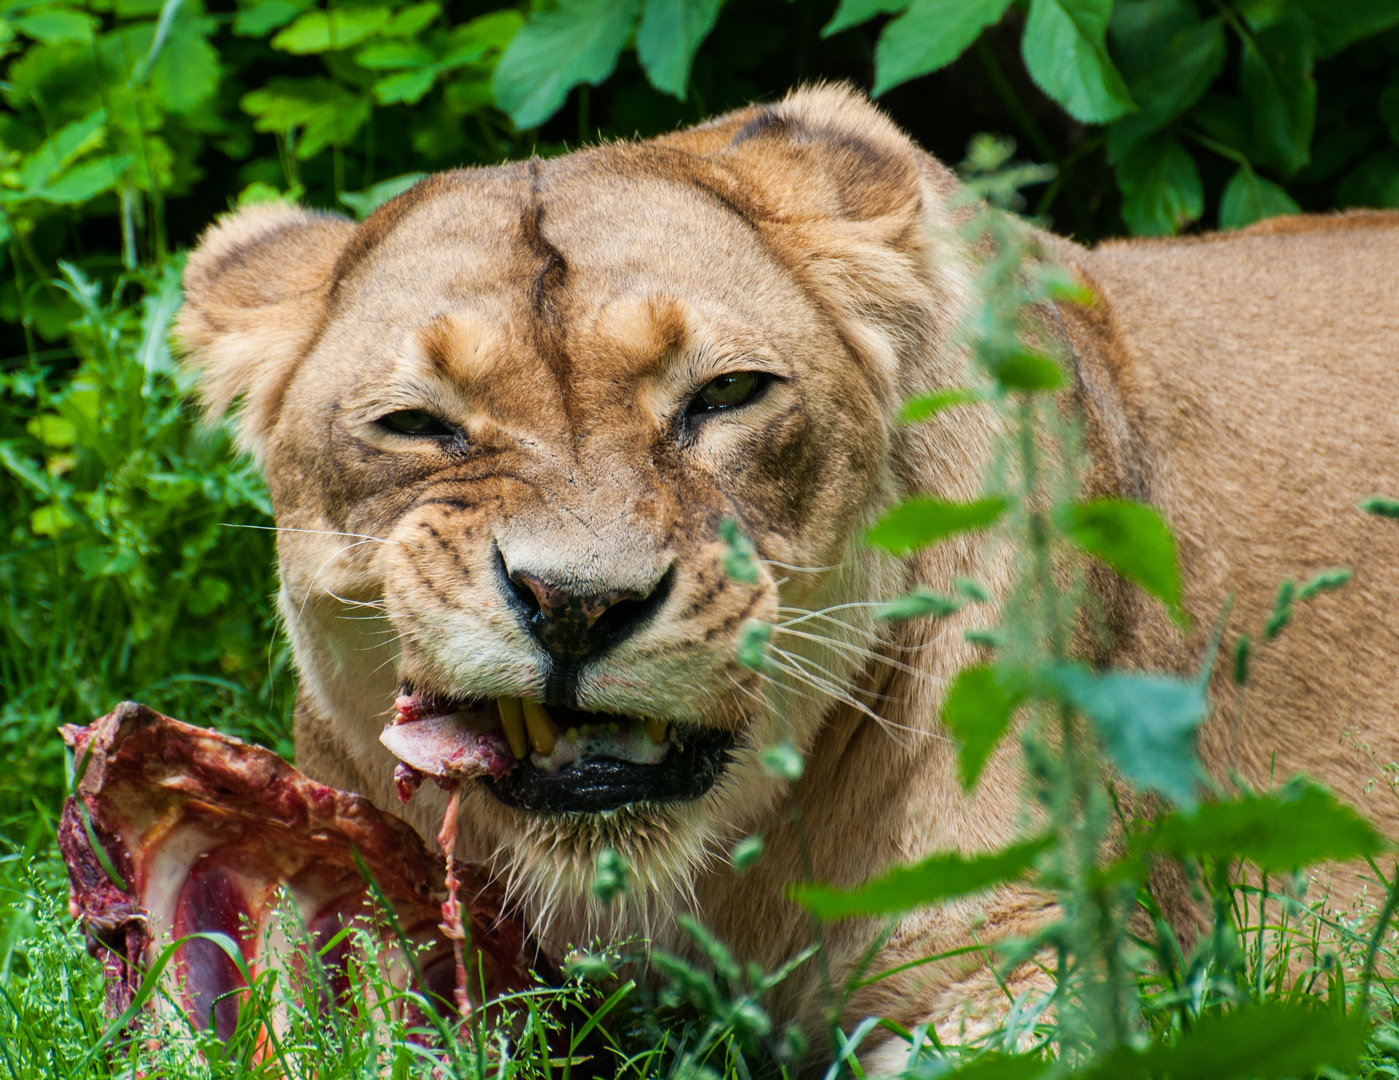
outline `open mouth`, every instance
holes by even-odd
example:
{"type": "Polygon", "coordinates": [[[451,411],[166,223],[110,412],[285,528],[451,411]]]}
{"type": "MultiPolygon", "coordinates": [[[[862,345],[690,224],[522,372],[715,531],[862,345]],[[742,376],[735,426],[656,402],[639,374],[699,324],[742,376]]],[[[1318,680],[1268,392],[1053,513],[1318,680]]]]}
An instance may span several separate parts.
{"type": "Polygon", "coordinates": [[[728,761],[733,735],[706,727],[544,706],[529,699],[505,698],[493,701],[446,700],[406,689],[395,702],[395,717],[381,735],[381,742],[403,762],[396,775],[400,796],[405,802],[424,775],[447,780],[479,780],[488,791],[506,805],[523,810],[558,813],[596,813],[640,802],[660,803],[689,801],[709,791],[728,761]]]}

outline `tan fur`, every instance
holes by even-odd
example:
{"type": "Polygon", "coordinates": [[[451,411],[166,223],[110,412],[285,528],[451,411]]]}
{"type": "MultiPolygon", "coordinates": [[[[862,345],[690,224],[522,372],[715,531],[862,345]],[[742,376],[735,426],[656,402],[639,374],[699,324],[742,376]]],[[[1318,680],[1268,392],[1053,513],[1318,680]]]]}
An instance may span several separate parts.
{"type": "MultiPolygon", "coordinates": [[[[677,808],[634,808],[576,821],[524,814],[473,791],[463,811],[461,853],[493,860],[551,946],[644,932],[665,949],[687,949],[673,915],[694,909],[743,957],[773,967],[808,942],[810,927],[782,891],[805,871],[845,886],[936,849],[991,849],[1018,835],[1023,815],[1015,747],[1002,748],[973,797],[963,795],[937,708],[949,678],[980,655],[962,633],[996,618],[985,609],[890,628],[853,604],[968,575],[1003,593],[1007,559],[964,537],[898,562],[862,547],[859,532],[884,506],[912,491],[969,499],[979,488],[995,429],[988,411],[963,407],[908,429],[890,421],[905,396],[970,378],[952,336],[970,296],[972,272],[950,208],[957,182],[860,97],[824,87],[660,139],[432,177],[357,226],[283,207],[241,212],[214,227],[190,260],[180,329],[216,414],[240,395],[243,440],[264,461],[278,516],[283,612],[302,678],[295,739],[303,769],[393,808],[393,761],[376,740],[401,678],[450,694],[540,696],[541,663],[492,578],[493,551],[598,590],[643,587],[673,566],[677,583],[659,619],[591,667],[579,690],[584,708],[733,727],[744,739],[730,772],[708,796],[677,808]],[[743,620],[835,610],[779,632],[772,643],[823,680],[859,688],[859,707],[782,676],[760,679],[734,659],[743,620]],[[718,373],[760,366],[786,377],[761,401],[678,439],[674,418],[689,394],[718,373]],[[427,408],[464,428],[471,445],[456,456],[391,442],[370,421],[397,408],[427,408]],[[754,748],[785,737],[808,753],[799,793],[808,848],[802,852],[782,785],[759,768],[754,748]],[[717,524],[738,517],[767,562],[755,587],[724,578],[717,524]],[[612,908],[589,898],[593,858],[608,844],[629,858],[641,886],[612,908]],[[766,857],[743,877],[723,865],[727,847],[750,832],[767,835],[766,857]],[[907,666],[869,661],[868,647],[907,666]]],[[[1271,222],[1229,237],[1082,247],[1046,236],[1043,242],[1097,290],[1098,305],[1061,312],[1076,358],[1097,487],[1153,500],[1180,536],[1189,608],[1201,627],[1235,594],[1234,626],[1257,627],[1280,579],[1340,563],[1356,569],[1354,585],[1313,602],[1262,661],[1240,732],[1216,724],[1205,744],[1215,770],[1232,765],[1257,783],[1306,768],[1399,833],[1395,802],[1363,791],[1370,764],[1339,737],[1350,729],[1386,762],[1399,756],[1392,678],[1399,651],[1399,529],[1356,511],[1358,498],[1399,485],[1399,215],[1271,222]]],[[[902,919],[873,967],[1031,929],[1045,915],[1043,897],[1009,889],[902,919]]],[[[860,992],[845,1011],[956,1028],[999,993],[978,964],[954,962],[914,970],[860,992]]],[[[1202,634],[1185,641],[1141,596],[1106,582],[1117,664],[1186,670],[1198,663],[1202,634]]],[[[819,1031],[824,999],[814,963],[778,988],[777,1013],[819,1031]]],[[[876,927],[853,921],[828,928],[827,958],[837,983],[863,953],[876,927]]],[[[402,812],[426,837],[435,834],[444,799],[428,786],[402,812]]]]}

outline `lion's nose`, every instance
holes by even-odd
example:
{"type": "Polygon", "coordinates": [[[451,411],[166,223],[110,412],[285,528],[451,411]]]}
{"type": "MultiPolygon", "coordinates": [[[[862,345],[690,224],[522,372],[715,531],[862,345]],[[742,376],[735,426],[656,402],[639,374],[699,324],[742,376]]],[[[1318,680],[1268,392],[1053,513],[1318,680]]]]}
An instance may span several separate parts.
{"type": "Polygon", "coordinates": [[[562,660],[576,662],[599,653],[630,637],[652,618],[669,593],[674,574],[673,567],[648,585],[592,591],[580,591],[552,581],[546,576],[521,568],[507,568],[506,580],[512,593],[522,607],[522,614],[531,633],[549,653],[562,660]]]}

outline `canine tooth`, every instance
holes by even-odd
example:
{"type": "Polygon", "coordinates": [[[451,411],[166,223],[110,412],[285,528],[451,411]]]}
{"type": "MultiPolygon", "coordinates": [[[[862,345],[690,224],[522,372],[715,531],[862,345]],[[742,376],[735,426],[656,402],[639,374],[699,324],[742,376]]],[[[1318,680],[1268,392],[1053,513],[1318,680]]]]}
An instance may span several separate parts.
{"type": "Polygon", "coordinates": [[[667,731],[668,723],[662,720],[646,719],[644,723],[646,731],[649,737],[654,743],[659,744],[665,740],[667,731]]]}
{"type": "Polygon", "coordinates": [[[525,725],[531,742],[535,750],[545,757],[549,756],[555,748],[558,732],[553,720],[543,706],[539,703],[525,698],[521,703],[525,725]]]}
{"type": "Polygon", "coordinates": [[[517,759],[522,759],[528,756],[529,748],[521,702],[517,697],[500,698],[497,703],[503,730],[512,752],[517,759]]]}

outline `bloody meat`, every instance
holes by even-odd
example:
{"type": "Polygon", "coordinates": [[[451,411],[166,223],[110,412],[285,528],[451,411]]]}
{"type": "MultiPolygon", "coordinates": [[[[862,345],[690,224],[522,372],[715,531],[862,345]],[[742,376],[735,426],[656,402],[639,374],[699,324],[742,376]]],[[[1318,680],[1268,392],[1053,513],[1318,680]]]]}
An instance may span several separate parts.
{"type": "MultiPolygon", "coordinates": [[[[289,912],[304,928],[303,940],[321,948],[349,923],[371,928],[383,944],[379,960],[394,985],[413,987],[444,1008],[467,1010],[503,993],[535,985],[529,971],[540,959],[522,924],[503,910],[503,895],[476,866],[457,861],[445,868],[407,824],[376,809],[368,799],[314,782],[271,752],[231,737],[175,721],[131,702],[87,726],[62,728],[79,776],[75,796],[66,802],[58,839],[71,876],[70,910],[88,932],[89,948],[107,975],[107,1010],[117,1017],[131,1004],[144,972],[165,945],[190,933],[217,930],[235,941],[253,978],[269,965],[283,962],[266,944],[289,912]],[[399,938],[375,912],[375,901],[360,864],[394,912],[401,934],[415,945],[416,964],[407,962],[399,938]],[[461,906],[446,887],[448,875],[460,891],[461,906]]],[[[196,1024],[227,1038],[237,1021],[237,989],[247,984],[236,963],[214,942],[198,938],[181,945],[167,970],[168,988],[196,1024]]],[[[352,944],[347,938],[321,956],[329,989],[342,996],[350,990],[346,966],[352,944]]]]}

